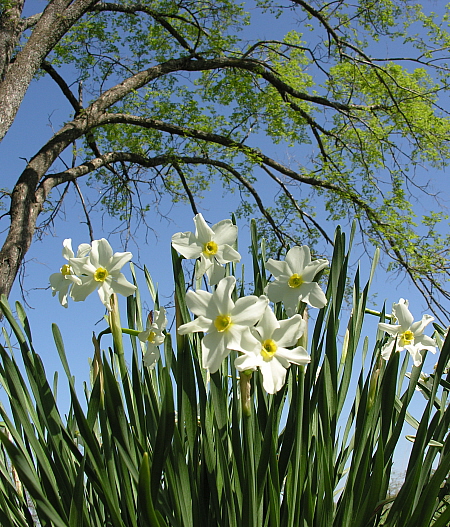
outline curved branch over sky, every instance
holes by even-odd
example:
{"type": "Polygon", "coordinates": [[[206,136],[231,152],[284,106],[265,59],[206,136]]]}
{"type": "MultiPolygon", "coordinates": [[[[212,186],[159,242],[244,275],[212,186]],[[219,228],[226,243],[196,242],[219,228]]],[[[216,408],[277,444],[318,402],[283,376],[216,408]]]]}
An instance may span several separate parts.
{"type": "Polygon", "coordinates": [[[422,172],[426,169],[435,171],[446,167],[449,156],[450,118],[444,104],[448,85],[450,36],[439,19],[428,12],[426,2],[413,6],[403,0],[391,0],[383,3],[302,1],[259,2],[250,12],[258,15],[258,28],[264,20],[266,38],[261,38],[256,24],[241,6],[230,0],[201,5],[190,1],[114,3],[85,0],[50,0],[43,12],[31,12],[34,5],[12,0],[0,12],[0,139],[9,131],[31,81],[47,74],[68,101],[71,110],[50,139],[45,140],[11,187],[1,193],[8,212],[1,220],[8,223],[0,252],[0,292],[8,295],[41,220],[48,227],[57,219],[62,200],[71,191],[89,201],[88,179],[102,189],[102,199],[95,204],[114,217],[121,209],[145,215],[139,195],[145,189],[176,201],[183,200],[195,211],[203,190],[217,182],[238,189],[237,214],[261,217],[269,228],[268,248],[311,242],[322,254],[331,243],[327,221],[358,220],[363,243],[381,246],[395,268],[410,277],[435,313],[447,312],[441,301],[450,299],[446,285],[449,275],[448,237],[438,226],[442,215],[415,210],[412,200],[434,199],[422,172]],[[284,30],[270,28],[277,18],[296,21],[284,30]],[[263,194],[264,181],[276,186],[276,198],[263,194]],[[315,217],[318,199],[330,217],[315,217]],[[73,152],[72,166],[61,167],[61,160],[73,152]],[[399,42],[405,44],[405,57],[398,56],[399,42]],[[54,190],[63,184],[65,191],[58,195],[54,190]]]}

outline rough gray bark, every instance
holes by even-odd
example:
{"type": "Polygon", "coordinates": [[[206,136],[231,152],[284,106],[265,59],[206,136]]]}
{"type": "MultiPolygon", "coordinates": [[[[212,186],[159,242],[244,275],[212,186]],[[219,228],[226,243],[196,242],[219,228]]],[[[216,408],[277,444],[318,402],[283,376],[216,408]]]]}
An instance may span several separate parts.
{"type": "Polygon", "coordinates": [[[16,2],[11,2],[10,5],[6,6],[0,17],[0,81],[3,80],[6,70],[9,64],[14,50],[18,42],[22,29],[22,22],[21,15],[24,3],[24,0],[19,0],[16,2]]]}
{"type": "Polygon", "coordinates": [[[1,62],[3,76],[0,85],[0,141],[4,137],[12,124],[25,94],[31,81],[41,66],[42,62],[55,45],[70,28],[98,0],[76,0],[72,3],[68,0],[54,0],[49,3],[37,22],[27,42],[10,63],[10,59],[12,51],[16,45],[25,26],[24,21],[20,19],[20,13],[24,3],[20,0],[9,10],[5,11],[0,22],[0,52],[4,49],[3,65],[1,62]],[[1,21],[3,24],[3,33],[2,31],[1,21]]]}

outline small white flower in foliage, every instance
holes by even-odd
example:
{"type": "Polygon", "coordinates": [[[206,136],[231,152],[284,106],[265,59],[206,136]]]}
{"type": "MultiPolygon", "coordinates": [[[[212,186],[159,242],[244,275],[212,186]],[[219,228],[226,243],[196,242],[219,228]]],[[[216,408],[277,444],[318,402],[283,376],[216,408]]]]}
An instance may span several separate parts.
{"type": "Polygon", "coordinates": [[[243,352],[252,350],[255,346],[255,339],[250,330],[261,318],[268,303],[268,298],[264,296],[247,296],[240,298],[235,302],[230,298],[237,280],[232,276],[228,276],[219,282],[213,294],[203,290],[188,291],[186,295],[186,305],[198,317],[192,321],[180,326],[178,330],[179,335],[195,332],[202,332],[206,333],[202,340],[202,365],[212,373],[216,372],[225,358],[232,349],[243,352]]]}
{"type": "MultiPolygon", "coordinates": [[[[63,265],[58,273],[53,273],[49,278],[50,284],[52,288],[52,295],[55,296],[57,292],[59,300],[62,306],[66,308],[68,307],[68,294],[71,286],[81,285],[81,279],[75,275],[71,266],[69,263],[63,265]]],[[[75,256],[72,247],[72,239],[65,239],[63,245],[62,256],[68,261],[75,256]]],[[[88,244],[82,244],[78,246],[77,257],[82,257],[86,255],[92,247],[88,244]]]]}
{"type": "Polygon", "coordinates": [[[415,366],[419,366],[422,362],[422,358],[421,350],[428,350],[435,354],[436,350],[436,343],[434,339],[423,334],[425,327],[434,320],[434,317],[427,315],[423,315],[422,320],[415,322],[411,313],[408,308],[408,300],[401,298],[398,303],[394,303],[392,313],[398,323],[397,324],[379,323],[378,328],[390,335],[387,343],[383,346],[381,354],[385,361],[389,359],[393,351],[401,351],[405,349],[411,354],[415,366]]]}
{"type": "Polygon", "coordinates": [[[164,342],[165,336],[163,332],[167,325],[166,309],[162,306],[160,310],[154,310],[149,316],[147,327],[146,331],[140,332],[138,336],[139,340],[147,344],[147,348],[143,359],[144,365],[151,368],[154,367],[160,356],[159,346],[164,342]]]}
{"type": "Polygon", "coordinates": [[[288,316],[292,316],[297,312],[298,304],[301,301],[317,308],[325,307],[327,300],[324,293],[318,284],[313,281],[315,276],[322,270],[329,265],[328,260],[324,259],[311,261],[310,249],[306,246],[295,246],[288,251],[284,261],[277,261],[270,258],[266,263],[266,269],[274,276],[275,280],[267,285],[265,291],[271,301],[275,303],[282,301],[288,316]]]}
{"type": "Polygon", "coordinates": [[[263,376],[263,386],[267,392],[273,394],[280,390],[285,383],[287,370],[291,364],[304,365],[310,362],[310,356],[302,346],[297,346],[292,349],[287,349],[296,345],[298,340],[305,331],[306,323],[299,313],[286,320],[278,321],[272,309],[268,306],[265,310],[264,315],[252,331],[257,341],[257,345],[251,353],[244,353],[235,360],[235,367],[240,371],[255,370],[259,368],[263,376]]]}
{"type": "Polygon", "coordinates": [[[98,290],[100,299],[107,309],[111,311],[110,302],[110,298],[113,293],[120,294],[124,296],[128,296],[134,293],[137,287],[127,281],[124,275],[120,272],[123,266],[131,260],[132,256],[131,252],[114,253],[109,243],[106,239],[93,240],[91,250],[88,256],[81,258],[71,258],[69,262],[73,269],[75,274],[81,279],[81,284],[71,290],[71,297],[76,301],[83,301],[93,291],[98,290]]]}
{"type": "Polygon", "coordinates": [[[194,222],[196,227],[195,233],[189,232],[177,233],[172,236],[172,246],[183,256],[188,259],[199,258],[196,268],[196,278],[202,277],[206,272],[210,285],[216,285],[225,275],[225,269],[222,264],[240,261],[241,255],[231,246],[235,243],[237,236],[237,226],[233,224],[230,219],[220,221],[211,227],[209,227],[201,214],[197,214],[194,218],[194,222]]]}

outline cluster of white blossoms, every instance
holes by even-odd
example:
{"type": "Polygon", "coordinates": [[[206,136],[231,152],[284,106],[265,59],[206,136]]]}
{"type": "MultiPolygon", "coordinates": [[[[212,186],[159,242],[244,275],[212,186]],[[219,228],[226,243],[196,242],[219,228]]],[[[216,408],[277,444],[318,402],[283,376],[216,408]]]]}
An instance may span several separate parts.
{"type": "Polygon", "coordinates": [[[224,264],[239,261],[241,257],[231,246],[237,238],[237,227],[229,220],[224,220],[209,228],[200,213],[194,219],[196,232],[177,233],[172,238],[172,246],[186,258],[200,258],[196,268],[196,278],[206,272],[210,285],[217,285],[213,293],[202,290],[188,291],[186,295],[186,305],[197,318],[177,328],[180,334],[199,332],[205,333],[202,342],[202,366],[213,374],[218,370],[222,362],[233,349],[240,353],[235,362],[237,371],[253,371],[259,369],[263,376],[263,385],[268,393],[276,393],[284,385],[287,369],[291,364],[304,365],[310,363],[310,357],[302,346],[297,346],[298,341],[305,331],[306,323],[297,312],[299,303],[303,302],[317,308],[323,308],[327,302],[325,295],[313,278],[329,264],[327,260],[311,261],[309,247],[294,247],[288,252],[284,261],[268,260],[266,267],[276,279],[266,286],[265,295],[257,296],[252,295],[243,297],[234,302],[231,297],[237,281],[233,276],[226,276],[224,264]],[[278,321],[269,303],[282,302],[289,319],[278,321]]]}
{"type": "MultiPolygon", "coordinates": [[[[306,323],[299,313],[300,302],[321,309],[327,304],[327,298],[315,280],[318,274],[330,264],[326,259],[312,260],[308,246],[295,246],[288,251],[284,261],[268,260],[265,267],[275,279],[268,283],[262,296],[251,295],[232,300],[236,282],[235,276],[226,276],[226,263],[241,261],[241,256],[233,247],[237,238],[237,227],[228,219],[209,227],[201,214],[194,216],[195,232],[176,233],[172,238],[172,246],[185,258],[196,259],[196,279],[207,276],[210,285],[215,287],[212,293],[201,289],[187,291],[185,304],[197,318],[177,328],[179,335],[202,331],[202,366],[211,373],[215,373],[232,350],[240,353],[234,363],[237,370],[243,372],[261,371],[265,390],[273,395],[283,387],[290,364],[305,365],[310,362],[310,355],[298,343],[306,328],[306,323]],[[271,306],[281,302],[289,319],[278,320],[271,306]]],[[[80,244],[75,257],[70,239],[65,239],[62,254],[67,263],[49,277],[54,296],[58,293],[60,303],[67,308],[69,297],[76,301],[83,301],[91,293],[97,289],[101,302],[111,311],[110,299],[113,292],[129,297],[137,287],[130,283],[121,272],[122,267],[132,259],[131,252],[114,253],[107,239],[96,240],[90,244],[80,244]]],[[[426,314],[419,322],[414,322],[406,300],[401,299],[393,307],[394,324],[378,323],[379,329],[388,333],[389,337],[381,352],[383,359],[388,360],[393,351],[407,350],[411,354],[415,366],[421,365],[423,349],[436,353],[436,340],[423,334],[425,328],[434,318],[426,314]]],[[[146,330],[136,335],[146,346],[143,362],[147,367],[154,367],[160,356],[159,346],[164,342],[167,323],[166,310],[162,307],[150,314],[146,330]]]]}
{"type": "Polygon", "coordinates": [[[132,256],[131,252],[114,253],[108,241],[103,238],[99,240],[94,240],[91,245],[82,243],[78,248],[76,258],[72,250],[71,239],[64,240],[62,255],[69,262],[62,266],[59,273],[54,273],[49,278],[53,296],[58,293],[61,305],[67,307],[69,297],[76,301],[83,301],[91,293],[97,289],[101,301],[107,309],[111,311],[110,298],[113,293],[117,293],[126,296],[133,294],[137,287],[129,282],[121,272],[122,267],[131,260],[132,256]]]}
{"type": "Polygon", "coordinates": [[[414,322],[414,318],[408,308],[409,302],[401,297],[399,302],[393,304],[392,314],[395,320],[396,324],[381,323],[377,324],[379,329],[389,334],[389,337],[382,349],[382,356],[385,360],[389,359],[393,351],[401,351],[405,348],[411,355],[415,366],[420,366],[423,358],[422,354],[422,350],[428,350],[435,354],[437,344],[434,339],[423,334],[425,327],[435,319],[432,316],[425,314],[420,321],[414,322]]]}

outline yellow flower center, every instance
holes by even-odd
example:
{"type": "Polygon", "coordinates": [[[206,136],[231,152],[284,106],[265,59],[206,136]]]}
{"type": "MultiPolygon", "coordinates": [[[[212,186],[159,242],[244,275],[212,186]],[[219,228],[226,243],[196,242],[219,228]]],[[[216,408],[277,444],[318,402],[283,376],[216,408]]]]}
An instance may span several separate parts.
{"type": "Polygon", "coordinates": [[[214,256],[218,251],[218,247],[217,243],[213,241],[208,241],[210,242],[205,243],[203,247],[203,253],[207,256],[214,256]]]}
{"type": "Polygon", "coordinates": [[[289,287],[293,288],[297,288],[301,286],[304,283],[302,277],[296,273],[289,278],[288,283],[289,287]]]}
{"type": "Polygon", "coordinates": [[[66,264],[62,266],[61,270],[61,274],[64,276],[70,275],[72,274],[72,270],[70,266],[71,265],[66,264]]]}
{"type": "Polygon", "coordinates": [[[274,340],[272,339],[268,339],[262,342],[261,356],[262,355],[264,361],[268,362],[272,360],[273,356],[276,352],[278,347],[274,340]]]}
{"type": "Polygon", "coordinates": [[[406,331],[400,335],[400,346],[404,346],[412,344],[414,341],[414,335],[412,331],[408,330],[406,331]]]}
{"type": "Polygon", "coordinates": [[[214,325],[218,332],[223,332],[229,330],[232,325],[231,316],[227,315],[218,315],[214,321],[214,325]]]}
{"type": "Polygon", "coordinates": [[[150,331],[150,332],[147,338],[147,341],[151,343],[154,343],[154,340],[156,336],[156,333],[154,331],[150,331]]]}
{"type": "Polygon", "coordinates": [[[104,282],[108,276],[109,274],[107,270],[105,268],[99,267],[94,273],[94,280],[98,282],[104,282]]]}

